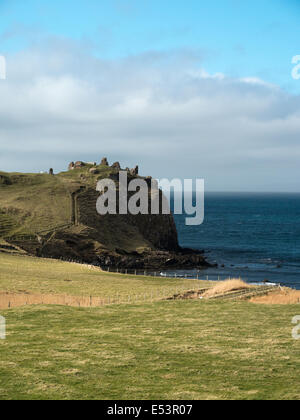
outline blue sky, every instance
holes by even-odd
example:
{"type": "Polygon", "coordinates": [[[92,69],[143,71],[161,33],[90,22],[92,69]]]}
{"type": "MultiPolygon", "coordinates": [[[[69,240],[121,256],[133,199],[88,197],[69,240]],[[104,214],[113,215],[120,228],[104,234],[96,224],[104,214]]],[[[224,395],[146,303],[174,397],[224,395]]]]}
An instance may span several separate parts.
{"type": "Polygon", "coordinates": [[[300,84],[291,79],[291,58],[300,52],[299,34],[300,0],[222,0],[208,1],[190,0],[186,1],[178,0],[87,0],[0,0],[1,9],[0,22],[0,48],[4,51],[13,51],[23,48],[31,41],[51,35],[92,42],[94,54],[103,57],[113,58],[133,55],[152,50],[165,51],[181,48],[193,49],[198,52],[205,62],[207,70],[211,72],[221,72],[234,77],[240,76],[245,77],[250,75],[275,83],[292,92],[300,92],[300,84]]]}
{"type": "Polygon", "coordinates": [[[0,0],[0,54],[7,58],[7,81],[0,80],[0,171],[39,171],[54,167],[55,171],[63,170],[70,160],[99,160],[105,155],[112,161],[119,160],[126,166],[140,165],[142,174],[158,177],[205,178],[208,190],[233,191],[300,191],[300,81],[292,78],[292,57],[300,54],[299,32],[300,0],[219,0],[213,1],[181,0],[0,0]]]}

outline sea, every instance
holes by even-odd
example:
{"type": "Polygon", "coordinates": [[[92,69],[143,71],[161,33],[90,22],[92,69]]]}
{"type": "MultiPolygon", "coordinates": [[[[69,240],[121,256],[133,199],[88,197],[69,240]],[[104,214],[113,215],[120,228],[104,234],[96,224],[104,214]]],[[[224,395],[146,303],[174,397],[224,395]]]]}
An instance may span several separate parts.
{"type": "MultiPolygon", "coordinates": [[[[182,247],[204,250],[204,255],[209,262],[218,266],[202,270],[177,270],[175,275],[194,277],[198,274],[201,279],[220,280],[230,278],[241,278],[250,283],[258,283],[266,281],[300,289],[300,194],[284,193],[205,193],[205,212],[204,223],[198,226],[186,226],[185,220],[187,215],[174,215],[178,232],[179,242],[182,247]]],[[[165,273],[174,275],[174,271],[165,273]]]]}

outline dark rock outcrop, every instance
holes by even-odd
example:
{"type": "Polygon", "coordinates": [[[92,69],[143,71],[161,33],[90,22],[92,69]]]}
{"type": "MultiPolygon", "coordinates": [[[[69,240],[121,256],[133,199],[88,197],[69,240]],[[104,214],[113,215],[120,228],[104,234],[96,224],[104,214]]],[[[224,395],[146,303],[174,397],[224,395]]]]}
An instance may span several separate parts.
{"type": "Polygon", "coordinates": [[[78,162],[75,162],[74,168],[77,169],[79,169],[85,167],[86,165],[85,163],[81,161],[76,161],[78,162]]]}
{"type": "Polygon", "coordinates": [[[119,162],[114,162],[116,163],[113,163],[112,167],[111,165],[112,168],[117,170],[121,170],[121,166],[119,162]]]}
{"type": "Polygon", "coordinates": [[[139,168],[137,165],[136,167],[130,170],[130,174],[133,176],[137,176],[139,173],[139,168]]]}
{"type": "Polygon", "coordinates": [[[12,179],[11,181],[10,177],[3,175],[0,174],[0,184],[5,185],[12,185],[12,179]]]}
{"type": "Polygon", "coordinates": [[[105,166],[109,166],[108,160],[105,156],[104,158],[102,158],[100,165],[105,166]]]}
{"type": "Polygon", "coordinates": [[[179,251],[178,252],[158,251],[154,251],[150,252],[146,252],[142,254],[131,254],[127,255],[113,254],[103,254],[99,256],[97,261],[101,267],[106,268],[112,267],[116,268],[125,269],[123,268],[131,269],[154,270],[177,269],[189,269],[209,267],[209,266],[202,254],[184,254],[179,251]]]}

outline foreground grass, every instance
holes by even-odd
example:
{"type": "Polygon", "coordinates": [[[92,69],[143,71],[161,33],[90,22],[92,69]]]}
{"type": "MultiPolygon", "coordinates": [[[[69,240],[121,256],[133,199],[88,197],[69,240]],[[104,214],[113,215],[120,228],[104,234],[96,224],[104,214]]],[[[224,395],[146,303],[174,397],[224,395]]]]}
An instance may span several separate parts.
{"type": "Polygon", "coordinates": [[[30,307],[1,311],[7,322],[7,339],[0,342],[0,399],[7,399],[300,399],[299,360],[299,342],[291,338],[291,318],[299,313],[299,305],[289,306],[267,306],[241,302],[166,301],[139,305],[127,305],[90,309],[82,309],[52,306],[30,307]]]}
{"type": "MultiPolygon", "coordinates": [[[[292,318],[300,313],[299,305],[281,306],[267,305],[257,305],[247,302],[230,302],[190,300],[186,301],[164,301],[134,305],[117,305],[88,309],[57,306],[31,306],[1,311],[7,322],[7,339],[0,341],[0,399],[300,399],[299,360],[299,342],[291,338],[292,318]]],[[[129,276],[106,273],[83,266],[56,261],[4,254],[0,254],[0,291],[64,294],[86,296],[110,296],[114,294],[146,293],[153,289],[166,288],[172,290],[176,281],[171,279],[129,276]]],[[[180,281],[183,288],[193,287],[195,282],[180,281]]],[[[199,287],[204,287],[210,283],[198,282],[199,287]]]]}
{"type": "Polygon", "coordinates": [[[108,273],[104,272],[99,269],[91,269],[86,266],[77,264],[73,264],[56,260],[35,258],[26,256],[19,256],[0,253],[0,291],[15,292],[24,292],[51,294],[65,294],[75,296],[88,296],[111,297],[116,295],[123,296],[161,291],[167,293],[174,293],[177,288],[180,290],[187,290],[196,286],[200,288],[209,286],[213,283],[205,281],[177,280],[158,277],[156,278],[144,276],[134,276],[108,273]]]}

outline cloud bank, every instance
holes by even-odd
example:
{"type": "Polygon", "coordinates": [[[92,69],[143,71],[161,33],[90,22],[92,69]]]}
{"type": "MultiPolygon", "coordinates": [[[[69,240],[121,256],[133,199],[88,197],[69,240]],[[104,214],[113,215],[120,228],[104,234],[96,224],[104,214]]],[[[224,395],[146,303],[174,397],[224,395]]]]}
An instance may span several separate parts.
{"type": "Polygon", "coordinates": [[[200,52],[185,50],[161,53],[153,52],[112,61],[94,57],[88,45],[71,43],[65,40],[53,40],[42,46],[37,45],[27,50],[7,57],[7,81],[0,81],[0,170],[11,171],[41,171],[53,166],[57,172],[64,169],[70,160],[97,160],[106,155],[111,161],[119,160],[126,166],[140,165],[143,174],[159,177],[202,177],[206,179],[207,189],[215,190],[276,191],[300,191],[299,181],[300,175],[300,97],[291,95],[276,87],[256,78],[233,79],[221,74],[207,74],[200,52]]]}

